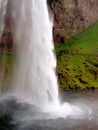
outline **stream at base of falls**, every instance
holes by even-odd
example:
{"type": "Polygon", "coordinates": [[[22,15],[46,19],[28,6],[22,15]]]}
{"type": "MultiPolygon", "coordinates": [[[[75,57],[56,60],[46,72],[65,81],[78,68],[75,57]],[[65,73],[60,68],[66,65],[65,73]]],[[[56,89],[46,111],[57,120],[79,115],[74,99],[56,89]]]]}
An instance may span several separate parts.
{"type": "Polygon", "coordinates": [[[0,99],[0,130],[97,130],[98,128],[98,100],[97,102],[98,96],[98,91],[87,91],[83,92],[69,92],[61,93],[61,98],[63,103],[64,101],[66,104],[70,104],[78,107],[82,110],[84,111],[84,115],[77,116],[73,115],[68,115],[64,118],[62,117],[54,118],[50,116],[52,114],[46,112],[46,113],[41,111],[32,104],[20,101],[14,97],[10,96],[5,97],[0,99]]]}

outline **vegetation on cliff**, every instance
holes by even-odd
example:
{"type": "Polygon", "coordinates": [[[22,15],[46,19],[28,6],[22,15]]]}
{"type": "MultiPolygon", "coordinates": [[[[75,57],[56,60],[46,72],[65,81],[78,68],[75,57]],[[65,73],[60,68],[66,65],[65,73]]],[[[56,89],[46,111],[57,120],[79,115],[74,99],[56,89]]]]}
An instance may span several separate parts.
{"type": "Polygon", "coordinates": [[[12,73],[13,75],[13,69],[15,57],[14,55],[10,55],[4,54],[6,55],[0,55],[0,86],[2,86],[2,88],[1,87],[0,89],[2,89],[3,92],[4,91],[11,85],[12,81],[12,75],[13,77],[12,73]]]}
{"type": "Polygon", "coordinates": [[[97,88],[98,88],[98,22],[97,22],[91,26],[86,30],[77,35],[72,37],[66,44],[56,44],[55,49],[56,49],[57,59],[57,70],[59,81],[61,91],[62,90],[67,90],[92,88],[92,89],[97,88]]]}
{"type": "MultiPolygon", "coordinates": [[[[72,36],[69,41],[65,44],[63,43],[55,44],[55,49],[57,57],[57,71],[60,87],[61,90],[86,89],[91,88],[93,89],[98,88],[98,35],[98,22],[95,23],[95,24],[90,27],[86,30],[75,36],[72,36]]],[[[13,62],[15,58],[15,56],[11,55],[0,55],[0,85],[2,82],[3,89],[7,88],[10,85],[12,78],[13,62]]]]}

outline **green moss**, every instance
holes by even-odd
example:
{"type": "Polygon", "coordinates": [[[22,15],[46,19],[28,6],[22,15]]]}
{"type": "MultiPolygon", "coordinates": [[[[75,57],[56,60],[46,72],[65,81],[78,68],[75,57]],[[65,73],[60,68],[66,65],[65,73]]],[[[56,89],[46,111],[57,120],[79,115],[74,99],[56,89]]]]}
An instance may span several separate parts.
{"type": "Polygon", "coordinates": [[[57,70],[59,81],[61,91],[62,90],[82,89],[94,88],[98,88],[98,35],[97,37],[98,31],[98,22],[95,23],[95,24],[90,27],[86,30],[82,32],[78,35],[77,36],[73,36],[68,42],[69,43],[63,44],[56,44],[55,48],[57,57],[57,70]]]}
{"type": "Polygon", "coordinates": [[[2,89],[4,90],[9,87],[12,82],[13,66],[14,67],[15,56],[13,55],[0,55],[0,84],[2,85],[2,89]]]}

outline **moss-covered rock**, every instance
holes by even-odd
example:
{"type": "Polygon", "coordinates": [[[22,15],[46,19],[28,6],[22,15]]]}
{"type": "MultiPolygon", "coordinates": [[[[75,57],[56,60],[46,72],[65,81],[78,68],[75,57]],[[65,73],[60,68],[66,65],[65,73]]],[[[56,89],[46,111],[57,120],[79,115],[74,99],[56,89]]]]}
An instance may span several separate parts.
{"type": "Polygon", "coordinates": [[[69,40],[67,44],[60,44],[56,45],[57,63],[57,70],[60,87],[61,90],[65,90],[80,89],[97,88],[98,88],[98,58],[97,60],[98,54],[98,36],[97,38],[98,30],[98,22],[97,22],[89,28],[78,35],[73,37],[69,40]]]}

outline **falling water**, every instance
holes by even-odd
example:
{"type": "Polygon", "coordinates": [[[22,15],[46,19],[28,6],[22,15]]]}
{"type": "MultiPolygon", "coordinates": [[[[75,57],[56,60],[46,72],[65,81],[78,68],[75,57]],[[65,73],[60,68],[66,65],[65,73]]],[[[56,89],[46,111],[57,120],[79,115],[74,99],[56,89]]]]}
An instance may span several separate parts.
{"type": "MultiPolygon", "coordinates": [[[[56,115],[52,118],[59,117],[65,117],[71,115],[79,116],[83,113],[82,112],[80,108],[74,105],[68,104],[70,103],[64,103],[62,106],[61,104],[58,97],[59,93],[58,92],[58,85],[56,73],[55,69],[56,67],[56,59],[54,53],[54,48],[52,36],[52,31],[53,21],[49,16],[48,11],[47,4],[46,0],[10,0],[11,4],[11,17],[13,25],[13,38],[17,51],[18,63],[17,61],[15,69],[16,71],[14,77],[14,83],[12,87],[13,89],[11,92],[20,99],[25,100],[23,101],[28,101],[36,106],[45,112],[51,112],[50,116],[51,115],[56,115]]],[[[4,10],[3,12],[2,18],[1,22],[0,31],[1,32],[3,26],[3,22],[2,22],[5,12],[4,10]]],[[[0,0],[0,7],[2,1],[4,2],[4,0],[0,0]]],[[[3,3],[3,6],[7,4],[3,3]]],[[[82,111],[83,109],[85,107],[82,107],[82,111]]],[[[6,10],[6,8],[3,9],[6,10]]]]}
{"type": "Polygon", "coordinates": [[[0,0],[0,38],[1,38],[4,26],[4,17],[6,13],[6,9],[8,1],[9,0],[0,0]]]}
{"type": "MultiPolygon", "coordinates": [[[[1,41],[2,35],[4,27],[4,21],[7,9],[7,6],[8,0],[0,0],[0,43],[1,41]]],[[[3,83],[5,71],[6,57],[4,56],[2,56],[2,64],[0,66],[0,94],[3,86],[3,83]]],[[[1,48],[0,51],[0,55],[2,51],[3,53],[4,50],[1,51],[1,48]]]]}
{"type": "Polygon", "coordinates": [[[19,96],[24,96],[21,98],[29,99],[33,100],[33,103],[37,105],[46,105],[50,103],[57,104],[58,102],[58,90],[57,85],[58,87],[57,81],[57,77],[55,73],[56,61],[55,56],[53,50],[54,49],[52,35],[52,22],[49,17],[46,1],[47,0],[28,0],[30,1],[24,0],[14,0],[12,4],[14,9],[12,12],[12,16],[15,21],[14,22],[15,28],[14,37],[14,41],[17,47],[19,55],[19,63],[18,70],[15,86],[15,93],[19,94],[19,96]]]}

